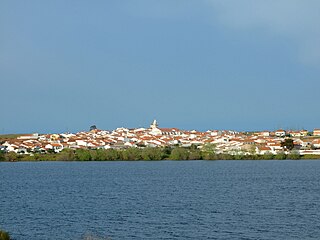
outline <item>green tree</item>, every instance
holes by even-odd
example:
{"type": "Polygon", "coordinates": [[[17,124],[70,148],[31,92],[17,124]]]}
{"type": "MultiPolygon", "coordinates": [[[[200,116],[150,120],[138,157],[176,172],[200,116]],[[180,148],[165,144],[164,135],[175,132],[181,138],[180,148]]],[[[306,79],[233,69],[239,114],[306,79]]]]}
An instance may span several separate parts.
{"type": "Polygon", "coordinates": [[[106,160],[121,160],[121,155],[119,151],[114,149],[109,149],[104,151],[106,152],[104,153],[105,155],[106,160]]]}
{"type": "Polygon", "coordinates": [[[287,157],[286,154],[282,151],[280,152],[278,152],[274,157],[274,159],[281,160],[287,159],[285,158],[287,157]]]}
{"type": "Polygon", "coordinates": [[[0,161],[5,161],[5,155],[1,150],[0,153],[0,161]]]}
{"type": "Polygon", "coordinates": [[[177,147],[173,149],[171,153],[169,158],[172,160],[187,160],[189,157],[189,153],[187,149],[179,147],[177,147]]]}
{"type": "Polygon", "coordinates": [[[107,156],[106,151],[105,149],[96,149],[98,150],[94,150],[90,152],[92,160],[99,161],[103,161],[107,160],[107,156]]]}
{"type": "Polygon", "coordinates": [[[129,149],[125,149],[121,151],[121,160],[141,160],[142,158],[140,150],[136,148],[127,148],[129,149]]]}
{"type": "Polygon", "coordinates": [[[292,151],[288,154],[287,159],[296,160],[300,159],[301,156],[300,156],[299,152],[294,150],[295,151],[292,151]]]}
{"type": "Polygon", "coordinates": [[[8,161],[14,161],[18,160],[18,155],[14,152],[9,152],[5,154],[5,160],[8,161]]]}
{"type": "Polygon", "coordinates": [[[281,143],[281,147],[283,147],[289,150],[292,150],[294,147],[294,143],[292,139],[288,138],[286,139],[281,143]]]}
{"type": "Polygon", "coordinates": [[[77,149],[75,153],[76,155],[76,159],[80,161],[89,161],[91,160],[91,156],[89,150],[83,149],[77,149]]]}
{"type": "Polygon", "coordinates": [[[267,152],[263,154],[263,159],[266,160],[271,160],[275,157],[274,156],[271,152],[267,151],[267,152]]]}
{"type": "Polygon", "coordinates": [[[202,157],[201,153],[199,149],[195,149],[197,150],[191,150],[189,153],[188,159],[191,160],[201,160],[202,158],[202,157]]]}
{"type": "Polygon", "coordinates": [[[230,154],[224,153],[220,153],[222,154],[217,154],[216,157],[217,160],[235,160],[234,156],[230,154]]]}
{"type": "Polygon", "coordinates": [[[144,148],[142,151],[142,159],[145,160],[160,160],[164,159],[165,153],[163,152],[165,151],[160,148],[153,148],[147,147],[149,148],[144,148]]]}
{"type": "Polygon", "coordinates": [[[90,126],[90,130],[89,128],[90,131],[95,130],[97,129],[96,125],[94,125],[90,126]]]}
{"type": "Polygon", "coordinates": [[[215,154],[216,149],[216,145],[215,144],[211,144],[210,143],[203,145],[203,147],[201,149],[201,158],[207,160],[213,160],[217,159],[216,152],[215,154]]]}
{"type": "Polygon", "coordinates": [[[66,148],[62,150],[57,156],[57,160],[66,161],[71,161],[76,159],[76,157],[75,153],[73,149],[66,148]]]}

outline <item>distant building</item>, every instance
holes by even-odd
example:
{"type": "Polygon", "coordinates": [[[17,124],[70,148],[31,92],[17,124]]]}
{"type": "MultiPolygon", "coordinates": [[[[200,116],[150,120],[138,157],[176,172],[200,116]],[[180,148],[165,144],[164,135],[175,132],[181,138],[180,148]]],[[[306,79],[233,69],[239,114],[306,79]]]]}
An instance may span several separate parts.
{"type": "Polygon", "coordinates": [[[275,132],[275,136],[280,137],[284,137],[286,135],[286,131],[281,129],[280,129],[276,131],[275,132]]]}
{"type": "Polygon", "coordinates": [[[259,132],[258,135],[264,137],[269,137],[270,136],[270,132],[268,131],[261,131],[263,132],[259,132]]]}
{"type": "Polygon", "coordinates": [[[182,135],[182,133],[179,129],[175,128],[160,128],[161,134],[164,135],[174,136],[177,135],[182,135]]]}
{"type": "Polygon", "coordinates": [[[313,134],[315,136],[320,136],[320,129],[314,129],[313,134]]]}
{"type": "Polygon", "coordinates": [[[39,138],[39,134],[37,133],[33,133],[35,134],[26,134],[18,137],[17,139],[20,140],[29,140],[33,139],[35,140],[39,138]]]}
{"type": "Polygon", "coordinates": [[[308,134],[308,130],[301,130],[300,132],[301,136],[307,136],[308,134]]]}

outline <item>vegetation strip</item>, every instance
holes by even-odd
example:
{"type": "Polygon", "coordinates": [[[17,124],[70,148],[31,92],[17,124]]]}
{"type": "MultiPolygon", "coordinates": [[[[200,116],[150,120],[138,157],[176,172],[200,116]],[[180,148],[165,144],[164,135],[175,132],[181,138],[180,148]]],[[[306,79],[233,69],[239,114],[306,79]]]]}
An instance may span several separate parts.
{"type": "Polygon", "coordinates": [[[111,149],[98,149],[94,150],[84,149],[79,149],[75,150],[71,149],[65,149],[58,153],[52,153],[28,155],[21,154],[17,154],[13,152],[5,153],[0,153],[0,161],[119,161],[156,160],[270,160],[275,159],[279,160],[290,159],[320,159],[320,156],[316,155],[306,155],[302,156],[297,152],[294,151],[289,154],[279,153],[275,155],[270,153],[261,155],[253,154],[249,155],[235,154],[237,155],[215,153],[213,148],[208,147],[200,150],[194,146],[188,148],[178,147],[173,148],[169,147],[159,148],[153,148],[149,147],[145,148],[111,149]]]}

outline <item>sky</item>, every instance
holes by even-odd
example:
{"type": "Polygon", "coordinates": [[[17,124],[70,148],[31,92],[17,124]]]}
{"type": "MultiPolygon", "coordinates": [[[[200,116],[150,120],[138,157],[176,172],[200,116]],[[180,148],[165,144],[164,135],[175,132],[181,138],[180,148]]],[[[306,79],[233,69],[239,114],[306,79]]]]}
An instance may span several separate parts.
{"type": "Polygon", "coordinates": [[[161,127],[175,127],[188,130],[229,129],[244,131],[286,129],[309,129],[320,128],[320,43],[320,0],[270,0],[266,1],[248,0],[121,0],[68,0],[54,0],[0,0],[0,90],[1,96],[0,133],[43,133],[74,132],[88,130],[91,125],[95,125],[100,129],[110,130],[120,127],[148,127],[155,118],[161,127]]]}

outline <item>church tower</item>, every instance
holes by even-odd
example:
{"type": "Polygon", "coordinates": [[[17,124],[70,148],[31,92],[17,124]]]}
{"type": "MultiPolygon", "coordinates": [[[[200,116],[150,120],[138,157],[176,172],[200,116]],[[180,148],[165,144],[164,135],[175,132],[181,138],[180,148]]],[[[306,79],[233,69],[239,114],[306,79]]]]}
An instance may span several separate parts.
{"type": "Polygon", "coordinates": [[[150,132],[151,135],[158,136],[162,135],[162,131],[158,128],[158,124],[156,120],[154,120],[150,126],[151,129],[150,132]]]}
{"type": "Polygon", "coordinates": [[[156,120],[154,120],[150,126],[150,128],[154,129],[158,127],[158,124],[156,120]]]}

